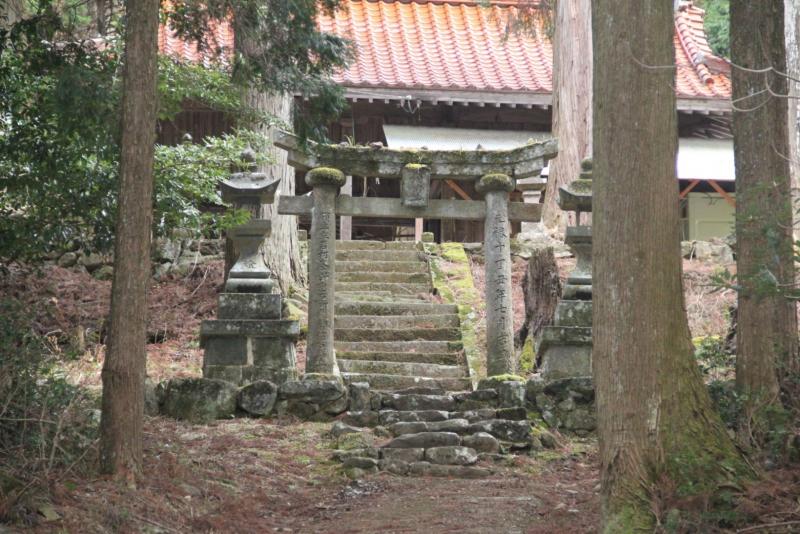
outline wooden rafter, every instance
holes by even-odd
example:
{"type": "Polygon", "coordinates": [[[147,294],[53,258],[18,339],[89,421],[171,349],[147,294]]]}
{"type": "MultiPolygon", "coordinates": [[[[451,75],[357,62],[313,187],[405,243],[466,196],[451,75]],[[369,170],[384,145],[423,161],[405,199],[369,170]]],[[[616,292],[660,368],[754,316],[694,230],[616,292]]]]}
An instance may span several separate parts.
{"type": "Polygon", "coordinates": [[[451,190],[452,190],[462,198],[462,200],[472,200],[470,196],[453,180],[449,179],[446,179],[445,182],[451,190]]]}
{"type": "Polygon", "coordinates": [[[700,181],[699,179],[695,179],[690,182],[685,189],[683,189],[680,193],[679,198],[682,199],[686,198],[687,195],[698,185],[700,181]]]}
{"type": "Polygon", "coordinates": [[[736,206],[736,202],[734,198],[727,192],[714,180],[707,180],[710,186],[719,194],[723,197],[728,204],[735,208],[736,206]]]}

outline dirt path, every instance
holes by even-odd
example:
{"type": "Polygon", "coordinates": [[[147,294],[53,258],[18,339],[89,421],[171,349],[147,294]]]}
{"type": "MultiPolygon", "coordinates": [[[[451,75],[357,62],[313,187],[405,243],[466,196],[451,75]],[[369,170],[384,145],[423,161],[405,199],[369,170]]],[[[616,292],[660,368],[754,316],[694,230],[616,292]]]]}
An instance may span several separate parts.
{"type": "Polygon", "coordinates": [[[309,525],[315,532],[360,533],[376,532],[409,533],[425,532],[438,533],[567,533],[595,532],[598,501],[590,485],[597,481],[591,472],[587,477],[573,483],[563,480],[554,483],[551,473],[522,473],[504,470],[501,474],[485,480],[461,480],[426,478],[401,478],[377,477],[356,487],[314,525],[309,525]]]}
{"type": "Polygon", "coordinates": [[[338,464],[330,461],[331,443],[325,434],[331,425],[285,421],[245,419],[217,422],[208,426],[192,425],[163,418],[150,418],[146,422],[145,476],[134,489],[88,472],[53,480],[52,506],[60,518],[49,523],[33,516],[35,532],[159,532],[232,532],[407,533],[494,532],[571,533],[594,532],[598,521],[597,474],[593,443],[568,443],[563,450],[542,452],[538,457],[519,456],[513,465],[498,467],[494,476],[481,480],[398,477],[384,473],[355,482],[345,479],[338,464]]]}

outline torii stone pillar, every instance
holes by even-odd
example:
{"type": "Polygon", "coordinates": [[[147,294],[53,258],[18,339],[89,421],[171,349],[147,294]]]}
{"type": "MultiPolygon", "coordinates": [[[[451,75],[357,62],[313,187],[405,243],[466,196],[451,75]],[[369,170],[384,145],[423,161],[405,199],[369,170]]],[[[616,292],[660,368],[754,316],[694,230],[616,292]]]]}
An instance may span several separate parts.
{"type": "Polygon", "coordinates": [[[487,335],[487,373],[488,377],[506,374],[514,374],[516,370],[513,336],[513,314],[511,276],[511,263],[508,208],[509,194],[514,188],[514,181],[507,174],[487,174],[480,179],[476,186],[476,190],[485,196],[486,209],[484,242],[485,258],[485,288],[487,335]]]}
{"type": "Polygon", "coordinates": [[[345,175],[339,169],[319,167],[309,171],[305,178],[306,183],[313,188],[313,201],[311,235],[309,254],[310,269],[309,292],[309,320],[307,340],[306,374],[339,375],[334,351],[335,261],[336,223],[335,206],[339,189],[346,181],[345,175]]]}

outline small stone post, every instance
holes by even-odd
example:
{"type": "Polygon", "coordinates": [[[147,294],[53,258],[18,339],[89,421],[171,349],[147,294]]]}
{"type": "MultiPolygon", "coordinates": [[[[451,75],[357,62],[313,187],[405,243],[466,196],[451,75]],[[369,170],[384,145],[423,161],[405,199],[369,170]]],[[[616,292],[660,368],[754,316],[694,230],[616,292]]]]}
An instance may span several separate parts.
{"type": "Polygon", "coordinates": [[[509,194],[514,188],[513,180],[505,174],[487,174],[477,183],[476,190],[485,196],[486,208],[484,245],[485,253],[485,288],[487,335],[487,373],[488,377],[506,374],[514,374],[516,370],[513,336],[513,317],[511,275],[511,263],[508,206],[509,194]]]}
{"type": "Polygon", "coordinates": [[[334,305],[336,218],[335,211],[335,203],[339,189],[346,181],[345,175],[338,169],[322,167],[311,169],[306,175],[306,183],[313,188],[313,200],[311,238],[309,250],[310,273],[309,288],[309,320],[307,340],[306,374],[339,375],[334,352],[334,305]]]}

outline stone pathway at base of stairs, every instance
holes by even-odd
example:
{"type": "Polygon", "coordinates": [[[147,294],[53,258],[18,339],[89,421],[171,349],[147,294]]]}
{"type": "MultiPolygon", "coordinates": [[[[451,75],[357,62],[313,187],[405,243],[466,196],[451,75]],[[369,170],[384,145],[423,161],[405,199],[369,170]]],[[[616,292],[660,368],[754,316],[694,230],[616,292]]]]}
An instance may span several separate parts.
{"type": "Polygon", "coordinates": [[[332,426],[331,433],[337,441],[338,449],[333,452],[333,459],[342,462],[346,474],[355,480],[382,470],[398,475],[470,478],[483,478],[491,475],[495,463],[513,461],[513,452],[530,450],[531,444],[531,428],[524,405],[525,383],[508,381],[496,384],[495,388],[453,394],[437,388],[416,387],[393,392],[375,392],[365,383],[350,383],[351,411],[332,426]]]}
{"type": "Polygon", "coordinates": [[[432,286],[428,261],[423,251],[414,242],[337,241],[336,266],[335,346],[339,368],[346,383],[367,382],[373,389],[390,390],[419,386],[439,388],[449,391],[464,391],[472,387],[463,351],[458,310],[455,305],[439,304],[431,301],[432,286]]]}

